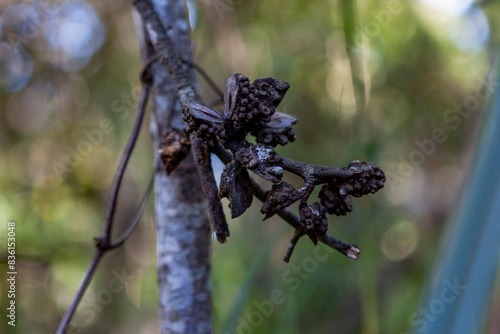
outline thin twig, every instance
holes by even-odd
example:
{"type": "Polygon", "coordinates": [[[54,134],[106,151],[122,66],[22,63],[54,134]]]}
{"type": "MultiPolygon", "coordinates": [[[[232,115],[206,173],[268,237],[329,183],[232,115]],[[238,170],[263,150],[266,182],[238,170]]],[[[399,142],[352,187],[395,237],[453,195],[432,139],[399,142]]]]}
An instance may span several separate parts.
{"type": "Polygon", "coordinates": [[[356,246],[348,243],[343,242],[343,241],[332,236],[328,234],[319,237],[319,240],[325,244],[335,249],[348,257],[352,259],[358,259],[360,253],[360,249],[356,246]]]}
{"type": "Polygon", "coordinates": [[[284,262],[288,263],[294,250],[297,243],[300,238],[300,237],[304,235],[303,228],[301,229],[296,229],[293,237],[290,242],[286,253],[283,260],[284,260],[284,262]]]}
{"type": "Polygon", "coordinates": [[[320,182],[327,182],[335,179],[339,181],[344,180],[348,180],[352,178],[363,171],[371,169],[371,166],[362,166],[356,169],[352,169],[344,167],[329,167],[318,165],[310,164],[283,157],[280,165],[283,169],[299,176],[304,179],[310,178],[312,177],[320,182]]]}
{"type": "MultiPolygon", "coordinates": [[[[224,93],[218,86],[215,82],[203,68],[194,62],[188,59],[182,58],[181,57],[180,61],[195,69],[205,80],[212,89],[216,93],[218,97],[218,101],[223,101],[224,93]]],[[[162,58],[159,54],[155,54],[155,55],[149,58],[144,64],[142,68],[141,73],[147,74],[152,64],[162,58]]]]}

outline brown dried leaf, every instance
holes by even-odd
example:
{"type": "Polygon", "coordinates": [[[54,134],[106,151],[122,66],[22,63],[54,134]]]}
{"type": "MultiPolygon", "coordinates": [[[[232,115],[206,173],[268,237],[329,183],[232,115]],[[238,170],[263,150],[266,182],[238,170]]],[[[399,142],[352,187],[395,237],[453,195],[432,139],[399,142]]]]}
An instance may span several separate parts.
{"type": "Polygon", "coordinates": [[[235,161],[231,161],[225,168],[221,178],[219,197],[227,197],[230,202],[231,214],[232,218],[236,218],[242,215],[250,206],[252,202],[254,193],[253,188],[248,171],[235,161]]]}
{"type": "Polygon", "coordinates": [[[231,118],[236,106],[238,91],[239,93],[239,79],[244,76],[238,73],[237,73],[231,75],[227,78],[224,95],[224,118],[229,119],[231,118]]]}
{"type": "Polygon", "coordinates": [[[190,101],[188,104],[188,108],[190,111],[192,117],[199,121],[215,125],[223,125],[223,119],[221,115],[209,108],[199,103],[190,101]]]}

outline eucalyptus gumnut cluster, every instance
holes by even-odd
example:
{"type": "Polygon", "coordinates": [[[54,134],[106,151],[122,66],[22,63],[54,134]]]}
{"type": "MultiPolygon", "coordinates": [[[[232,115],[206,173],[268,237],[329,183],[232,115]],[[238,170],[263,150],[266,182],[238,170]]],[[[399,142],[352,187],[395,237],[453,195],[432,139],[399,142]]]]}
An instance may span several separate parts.
{"type": "Polygon", "coordinates": [[[334,214],[338,216],[342,216],[352,211],[352,200],[351,196],[358,197],[369,194],[373,194],[382,188],[386,179],[384,174],[381,169],[372,162],[368,162],[352,161],[346,169],[355,171],[363,169],[367,171],[363,173],[360,172],[353,174],[357,177],[352,177],[335,183],[331,182],[324,184],[319,194],[321,200],[321,204],[326,208],[329,214],[334,214]]]}
{"type": "Polygon", "coordinates": [[[261,212],[266,215],[265,218],[266,219],[274,215],[274,214],[287,207],[296,201],[297,201],[296,190],[292,185],[284,181],[277,184],[273,184],[272,189],[267,193],[267,197],[261,209],[261,212]]]}
{"type": "Polygon", "coordinates": [[[232,94],[228,96],[230,105],[230,111],[227,116],[229,132],[228,135],[234,140],[243,140],[249,132],[259,134],[260,131],[266,128],[267,124],[271,122],[272,117],[290,86],[287,82],[270,78],[258,79],[251,84],[249,79],[241,74],[235,74],[232,79],[233,82],[228,82],[229,88],[232,94]]]}
{"type": "Polygon", "coordinates": [[[318,203],[316,202],[311,205],[299,208],[300,216],[301,221],[304,227],[307,234],[313,242],[315,244],[317,244],[318,238],[325,235],[328,229],[328,222],[326,217],[327,209],[318,203]]]}
{"type": "Polygon", "coordinates": [[[186,131],[194,134],[206,141],[220,140],[226,148],[242,144],[249,133],[255,137],[257,142],[272,146],[284,145],[295,140],[295,133],[292,126],[297,120],[291,116],[275,111],[290,86],[287,82],[271,78],[257,79],[251,84],[249,79],[243,75],[238,73],[230,76],[227,81],[224,96],[224,111],[223,115],[195,102],[189,102],[184,111],[184,119],[186,123],[186,131]]]}
{"type": "MultiPolygon", "coordinates": [[[[282,211],[299,200],[299,226],[294,225],[299,236],[306,234],[315,244],[320,240],[326,240],[328,227],[327,214],[344,215],[352,211],[352,196],[357,197],[376,192],[384,186],[385,174],[372,162],[354,161],[346,167],[340,168],[318,166],[283,158],[274,150],[277,145],[284,145],[295,140],[295,133],[292,126],[298,121],[293,117],[276,110],[290,86],[287,82],[271,78],[257,79],[252,84],[246,76],[237,73],[228,77],[224,95],[224,114],[216,112],[196,102],[189,102],[184,111],[188,131],[203,139],[209,149],[220,153],[219,145],[230,157],[226,159],[226,166],[221,176],[218,198],[229,198],[232,218],[239,217],[251,205],[254,194],[254,183],[250,176],[249,171],[258,176],[273,183],[272,188],[261,196],[263,203],[261,210],[266,219],[282,211]],[[296,174],[303,179],[304,185],[298,189],[283,180],[286,171],[296,174]],[[316,186],[322,186],[319,195],[319,201],[309,205],[308,200],[316,186]],[[255,145],[246,140],[249,134],[256,138],[255,145]]],[[[340,251],[349,256],[357,256],[359,249],[352,245],[340,251]]],[[[299,239],[293,238],[292,245],[299,239]]]]}

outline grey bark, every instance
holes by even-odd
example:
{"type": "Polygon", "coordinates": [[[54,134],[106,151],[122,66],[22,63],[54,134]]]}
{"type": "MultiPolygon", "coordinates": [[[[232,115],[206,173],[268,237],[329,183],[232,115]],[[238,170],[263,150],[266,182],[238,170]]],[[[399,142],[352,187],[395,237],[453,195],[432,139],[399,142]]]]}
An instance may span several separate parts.
{"type": "MultiPolygon", "coordinates": [[[[185,128],[180,105],[175,99],[176,94],[175,89],[164,66],[157,62],[151,67],[154,79],[151,100],[152,107],[151,130],[154,148],[155,182],[155,210],[157,233],[157,252],[159,295],[159,321],[161,333],[212,333],[212,311],[210,269],[210,230],[205,201],[198,175],[191,155],[181,163],[179,167],[167,177],[157,153],[161,137],[172,127],[181,129],[185,128]]],[[[177,53],[184,59],[192,59],[192,50],[190,40],[190,31],[184,0],[152,0],[156,11],[174,42],[177,53]]],[[[152,56],[153,52],[138,14],[136,16],[141,51],[144,61],[152,56]]],[[[190,74],[195,79],[191,70],[186,69],[190,74]]]]}

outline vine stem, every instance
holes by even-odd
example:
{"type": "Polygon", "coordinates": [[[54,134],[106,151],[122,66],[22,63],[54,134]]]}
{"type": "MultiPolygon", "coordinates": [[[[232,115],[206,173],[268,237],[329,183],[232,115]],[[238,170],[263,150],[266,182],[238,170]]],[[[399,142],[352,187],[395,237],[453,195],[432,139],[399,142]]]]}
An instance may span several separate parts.
{"type": "Polygon", "coordinates": [[[111,238],[115,211],[116,209],[117,199],[124,174],[133,150],[137,141],[140,131],[145,112],[149,94],[149,88],[144,86],[143,86],[137,111],[132,130],[121,159],[111,187],[110,194],[107,204],[105,214],[105,220],[103,234],[100,240],[103,247],[109,247],[111,244],[111,238]]]}
{"type": "Polygon", "coordinates": [[[121,237],[119,238],[117,243],[111,244],[112,230],[114,223],[114,214],[116,210],[117,199],[121,183],[127,166],[138,138],[146,109],[149,93],[149,87],[143,86],[133,127],[116,172],[111,188],[110,193],[105,212],[104,228],[101,237],[95,238],[96,246],[96,252],[80,286],[69,307],[62,318],[57,330],[55,334],[62,334],[66,331],[77,308],[90,284],[95,273],[102,258],[107,252],[117,248],[125,242],[137,224],[146,202],[152,188],[152,179],[150,182],[136,214],[121,237]]]}
{"type": "Polygon", "coordinates": [[[70,306],[64,315],[62,319],[56,332],[56,334],[64,334],[69,325],[72,318],[79,304],[92,280],[93,277],[97,269],[99,263],[106,251],[105,250],[97,249],[96,253],[87,271],[83,281],[80,286],[70,306]]]}

